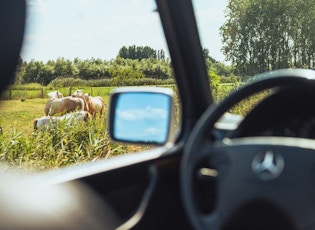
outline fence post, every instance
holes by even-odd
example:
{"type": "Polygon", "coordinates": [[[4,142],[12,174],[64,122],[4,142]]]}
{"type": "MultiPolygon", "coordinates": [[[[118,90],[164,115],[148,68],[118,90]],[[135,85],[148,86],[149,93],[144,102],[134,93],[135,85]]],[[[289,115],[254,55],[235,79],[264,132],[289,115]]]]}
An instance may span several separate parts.
{"type": "Polygon", "coordinates": [[[41,97],[44,98],[44,88],[42,88],[41,91],[41,97]]]}
{"type": "Polygon", "coordinates": [[[12,98],[12,93],[10,88],[9,90],[9,100],[13,99],[12,98]]]}
{"type": "Polygon", "coordinates": [[[73,95],[72,94],[72,87],[70,87],[69,90],[69,96],[73,95]]]}

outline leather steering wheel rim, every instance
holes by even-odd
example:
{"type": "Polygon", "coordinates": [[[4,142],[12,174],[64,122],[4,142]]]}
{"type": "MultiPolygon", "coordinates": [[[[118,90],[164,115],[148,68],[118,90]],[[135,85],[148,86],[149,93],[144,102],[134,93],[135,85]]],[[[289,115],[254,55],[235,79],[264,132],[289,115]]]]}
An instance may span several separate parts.
{"type": "MultiPolygon", "coordinates": [[[[180,176],[181,190],[184,206],[188,216],[195,229],[220,229],[228,216],[222,217],[225,210],[219,210],[215,209],[213,213],[207,214],[200,213],[194,199],[193,185],[195,172],[198,168],[198,164],[206,158],[213,156],[212,160],[220,167],[218,179],[220,184],[220,171],[228,166],[230,159],[226,159],[224,155],[234,156],[231,154],[218,154],[218,152],[225,152],[225,150],[238,151],[246,146],[250,146],[251,150],[257,147],[263,147],[278,148],[275,143],[282,140],[271,138],[263,142],[260,137],[254,147],[247,141],[246,143],[234,143],[229,146],[221,143],[217,145],[208,140],[207,135],[209,131],[213,129],[215,124],[221,116],[236,104],[249,96],[264,90],[280,87],[292,87],[303,84],[315,79],[315,71],[298,69],[290,69],[286,70],[279,70],[270,72],[266,74],[256,76],[257,80],[243,87],[229,95],[221,102],[217,105],[211,105],[203,114],[196,124],[187,140],[187,144],[185,148],[181,166],[180,176]]],[[[295,151],[305,152],[305,146],[300,146],[296,143],[298,150],[295,151]]],[[[293,145],[281,145],[282,149],[291,150],[293,145]]],[[[285,138],[285,142],[292,141],[285,138]]],[[[307,144],[307,146],[314,144],[312,142],[307,144]]],[[[249,141],[254,141],[250,139],[249,141]]]]}

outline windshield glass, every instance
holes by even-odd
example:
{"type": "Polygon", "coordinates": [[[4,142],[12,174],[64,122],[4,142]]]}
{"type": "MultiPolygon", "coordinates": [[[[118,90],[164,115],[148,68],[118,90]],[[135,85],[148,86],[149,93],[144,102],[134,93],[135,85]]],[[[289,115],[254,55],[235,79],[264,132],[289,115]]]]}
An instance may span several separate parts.
{"type": "MultiPolygon", "coordinates": [[[[255,75],[263,73],[267,71],[289,68],[315,69],[315,30],[314,26],[315,16],[315,0],[305,0],[297,1],[291,0],[287,1],[277,0],[270,0],[266,1],[258,0],[226,0],[224,1],[193,1],[195,9],[200,36],[212,91],[215,101],[220,101],[233,91],[252,80],[255,75]]],[[[269,91],[265,91],[246,100],[242,103],[234,107],[230,112],[236,113],[244,115],[255,105],[269,94],[269,91]]]]}
{"type": "MultiPolygon", "coordinates": [[[[159,86],[171,88],[175,93],[175,133],[180,131],[180,103],[169,53],[155,2],[151,0],[112,1],[90,0],[27,0],[27,24],[24,42],[14,80],[1,97],[0,123],[1,127],[1,162],[11,167],[25,167],[32,170],[44,170],[88,162],[120,155],[154,148],[154,146],[124,144],[113,142],[109,139],[107,128],[109,95],[113,89],[122,86],[159,86]],[[86,110],[86,106],[82,104],[83,95],[96,99],[95,110],[90,113],[79,112],[68,114],[77,110],[86,110]],[[61,103],[65,97],[68,101],[66,105],[61,103]]],[[[213,97],[218,102],[247,82],[254,75],[270,70],[286,68],[314,68],[314,41],[315,37],[314,22],[314,0],[287,1],[275,0],[262,1],[236,0],[192,0],[193,4],[204,58],[206,64],[213,97]]],[[[242,115],[269,92],[264,92],[231,111],[242,115]]]]}
{"type": "Polygon", "coordinates": [[[115,156],[155,148],[151,145],[145,145],[125,144],[111,141],[108,134],[109,95],[115,88],[123,86],[163,86],[176,91],[170,59],[155,1],[150,0],[128,1],[73,0],[67,1],[57,0],[27,0],[27,22],[24,42],[14,81],[2,95],[1,100],[0,124],[2,129],[0,152],[0,158],[5,167],[18,167],[34,170],[44,170],[57,168],[94,161],[115,156]]]}

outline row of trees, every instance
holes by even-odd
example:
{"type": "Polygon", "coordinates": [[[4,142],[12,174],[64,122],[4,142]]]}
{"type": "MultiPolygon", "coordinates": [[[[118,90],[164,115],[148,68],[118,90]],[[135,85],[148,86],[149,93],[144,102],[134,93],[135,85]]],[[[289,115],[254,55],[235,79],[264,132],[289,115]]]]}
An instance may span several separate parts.
{"type": "Polygon", "coordinates": [[[76,78],[84,80],[110,79],[123,78],[135,79],[146,78],[167,79],[172,78],[173,74],[170,65],[166,60],[148,59],[136,60],[119,58],[108,61],[94,58],[82,60],[76,57],[73,61],[59,57],[57,60],[51,60],[45,63],[41,61],[32,60],[28,62],[21,61],[16,73],[15,84],[19,84],[38,83],[43,85],[47,85],[56,78],[76,78]]]}
{"type": "Polygon", "coordinates": [[[224,45],[222,50],[225,55],[227,60],[231,61],[240,75],[251,75],[269,70],[292,67],[301,68],[315,68],[315,0],[230,0],[226,10],[226,20],[224,24],[220,29],[222,40],[224,45]]]}
{"type": "MultiPolygon", "coordinates": [[[[163,52],[161,50],[155,51],[148,47],[138,47],[132,46],[128,48],[126,47],[121,48],[116,59],[113,59],[108,61],[94,58],[82,60],[76,57],[73,61],[59,57],[57,60],[50,60],[45,63],[41,61],[32,60],[28,62],[20,60],[16,73],[15,84],[19,84],[38,83],[42,85],[47,85],[56,79],[65,78],[71,78],[85,80],[89,80],[110,79],[114,81],[126,82],[126,79],[134,81],[144,78],[146,79],[165,80],[173,79],[173,73],[170,61],[169,59],[161,58],[153,58],[150,53],[158,54],[162,57],[163,52]],[[138,58],[132,57],[127,55],[131,50],[138,51],[138,58]],[[126,56],[122,55],[127,49],[126,56]],[[150,51],[145,54],[144,50],[150,51]]],[[[205,60],[210,70],[220,75],[227,76],[231,74],[232,69],[218,62],[211,58],[207,49],[204,49],[205,60]]]]}
{"type": "Polygon", "coordinates": [[[133,45],[128,47],[124,46],[119,50],[118,57],[126,59],[131,59],[135,60],[135,59],[139,60],[146,59],[152,59],[150,58],[161,60],[165,60],[165,53],[163,49],[159,50],[155,50],[147,46],[137,46],[133,45]]]}

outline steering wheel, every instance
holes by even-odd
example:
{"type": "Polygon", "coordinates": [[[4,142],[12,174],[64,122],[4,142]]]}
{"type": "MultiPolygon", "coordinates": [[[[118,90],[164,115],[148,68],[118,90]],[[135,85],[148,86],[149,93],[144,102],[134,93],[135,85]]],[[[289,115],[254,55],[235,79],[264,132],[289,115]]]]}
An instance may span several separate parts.
{"type": "Polygon", "coordinates": [[[314,229],[315,225],[315,140],[289,137],[247,137],[230,139],[226,138],[221,141],[210,141],[209,133],[213,128],[218,119],[234,105],[251,95],[266,89],[300,86],[315,81],[315,71],[302,69],[287,69],[269,72],[265,74],[257,76],[253,82],[241,88],[228,96],[218,105],[211,105],[200,118],[188,138],[183,157],[180,174],[181,189],[184,206],[191,223],[195,229],[310,229],[314,229]],[[194,189],[198,174],[202,169],[202,165],[210,165],[216,182],[215,191],[215,201],[214,208],[209,212],[203,212],[197,204],[196,193],[194,189]]]}

